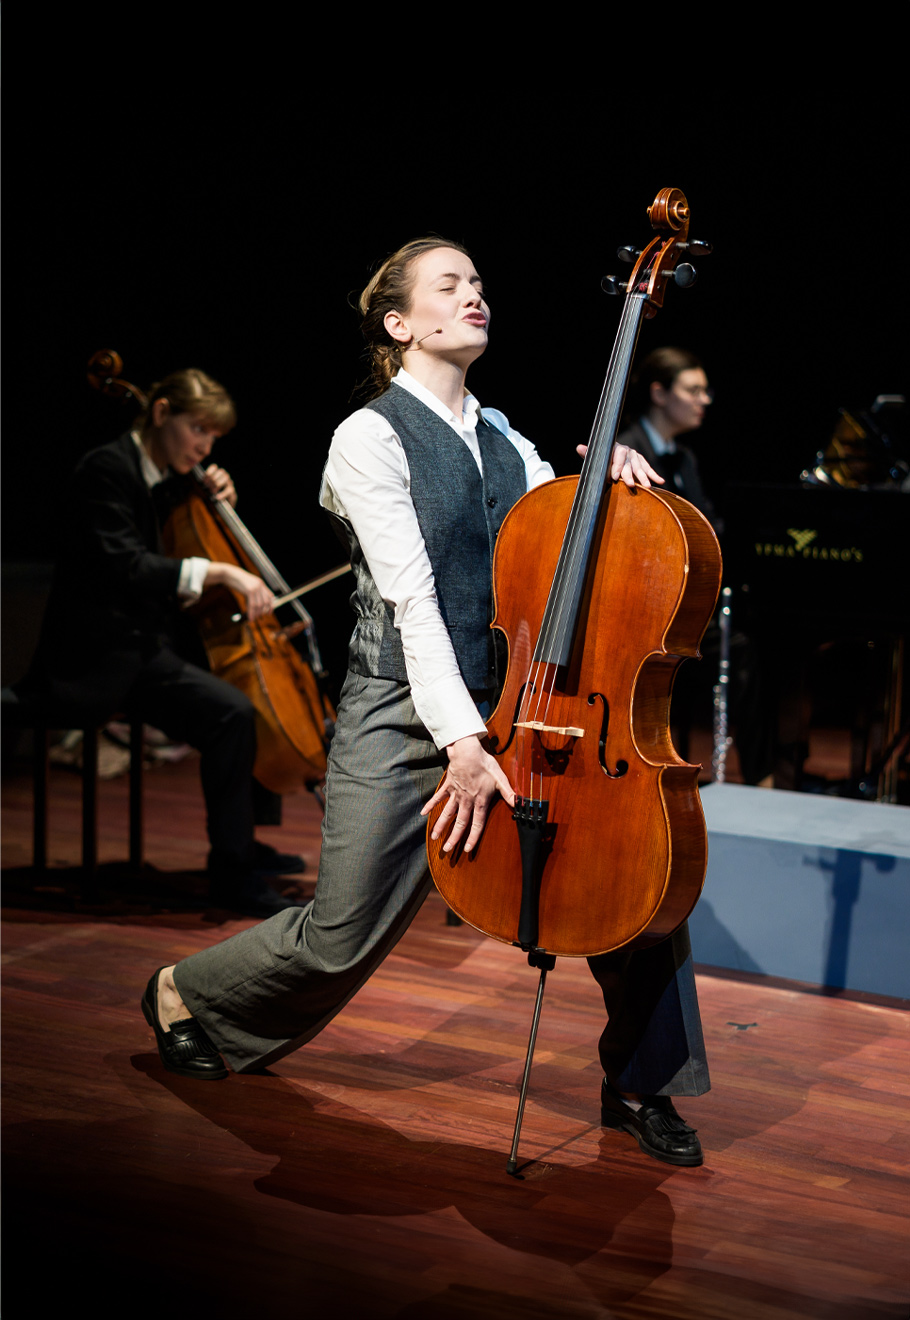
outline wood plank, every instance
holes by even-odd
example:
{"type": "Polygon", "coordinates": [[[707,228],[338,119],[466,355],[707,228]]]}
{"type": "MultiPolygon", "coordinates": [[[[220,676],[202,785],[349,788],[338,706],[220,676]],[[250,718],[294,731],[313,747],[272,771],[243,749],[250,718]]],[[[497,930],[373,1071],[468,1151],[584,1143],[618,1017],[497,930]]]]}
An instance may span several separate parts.
{"type": "MultiPolygon", "coordinates": [[[[680,1106],[705,1141],[706,1165],[678,1170],[645,1157],[630,1137],[599,1129],[599,993],[583,961],[563,959],[549,979],[521,1149],[522,1178],[504,1173],[537,976],[519,952],[445,921],[442,900],[432,895],[398,948],[344,1012],[312,1043],[265,1074],[205,1085],[164,1073],[137,1002],[153,968],[217,941],[251,923],[206,907],[194,765],[185,763],[150,773],[146,800],[152,879],[169,884],[176,901],[156,904],[150,891],[111,892],[115,871],[102,871],[102,902],[91,910],[80,902],[65,864],[78,859],[78,783],[67,775],[50,790],[55,891],[29,895],[21,879],[30,826],[27,785],[15,776],[4,781],[4,863],[14,883],[3,914],[5,1153],[8,1315],[36,1305],[51,1316],[84,1296],[98,1316],[184,1315],[206,1306],[221,1315],[413,1317],[599,1317],[746,1320],[907,1318],[910,1293],[907,1167],[910,1141],[910,1017],[900,1006],[813,994],[756,979],[698,976],[714,1090],[680,1106]],[[36,1245],[51,1258],[36,1274],[36,1245]]],[[[286,801],[287,824],[261,835],[316,862],[319,837],[318,807],[304,795],[286,801]]],[[[101,788],[102,862],[126,856],[126,806],[116,782],[101,788]]]]}

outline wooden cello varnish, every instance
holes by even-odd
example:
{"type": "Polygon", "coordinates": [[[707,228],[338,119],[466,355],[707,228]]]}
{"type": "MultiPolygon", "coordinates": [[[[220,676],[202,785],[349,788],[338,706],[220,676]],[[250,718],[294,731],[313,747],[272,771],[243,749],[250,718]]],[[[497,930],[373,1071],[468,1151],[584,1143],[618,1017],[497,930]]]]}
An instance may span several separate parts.
{"type": "MultiPolygon", "coordinates": [[[[212,673],[244,692],[256,711],[257,751],[254,772],[256,779],[274,793],[285,795],[322,780],[326,769],[327,724],[335,715],[320,691],[312,669],[299,655],[279,621],[272,613],[252,622],[243,617],[244,598],[223,585],[207,590],[192,608],[212,673]]],[[[201,488],[173,510],[162,534],[166,552],[176,558],[199,556],[217,562],[232,562],[269,580],[273,577],[254,542],[249,552],[240,537],[250,535],[231,511],[212,506],[201,488]],[[232,534],[232,527],[221,525],[226,515],[240,529],[232,534]]]]}
{"type": "Polygon", "coordinates": [[[688,206],[679,190],[664,189],[649,212],[660,236],[643,252],[630,279],[620,330],[581,478],[562,478],[526,494],[510,512],[499,534],[494,560],[495,621],[508,640],[509,658],[503,694],[488,724],[489,745],[521,799],[518,816],[499,798],[473,853],[446,852],[429,834],[442,805],[429,818],[428,853],[433,878],[448,904],[463,919],[496,939],[556,955],[583,956],[664,939],[683,923],[701,892],[707,861],[706,828],[696,785],[700,768],[683,760],[672,746],[668,716],[674,676],[685,658],[694,656],[717,601],[721,568],[720,548],[709,522],[685,500],[660,490],[611,486],[606,477],[640,322],[658,307],[688,232],[688,206]]]}

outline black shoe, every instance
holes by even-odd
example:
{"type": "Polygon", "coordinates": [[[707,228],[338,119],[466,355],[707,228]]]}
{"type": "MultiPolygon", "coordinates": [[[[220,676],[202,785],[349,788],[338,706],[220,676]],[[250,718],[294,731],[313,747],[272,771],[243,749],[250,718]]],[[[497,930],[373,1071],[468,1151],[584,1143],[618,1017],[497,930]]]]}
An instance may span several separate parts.
{"type": "Polygon", "coordinates": [[[263,876],[255,872],[240,875],[228,873],[211,872],[210,895],[213,902],[241,914],[266,918],[292,907],[301,906],[299,901],[288,898],[276,891],[263,876]]]}
{"type": "Polygon", "coordinates": [[[254,839],[252,867],[255,871],[265,873],[277,875],[293,875],[303,873],[306,869],[306,864],[304,859],[299,855],[279,853],[273,846],[254,839]]]}
{"type": "Polygon", "coordinates": [[[141,1001],[141,1007],[146,1020],[155,1034],[160,1059],[166,1069],[181,1076],[209,1080],[223,1079],[229,1075],[220,1056],[200,1025],[192,1018],[179,1020],[166,1031],[160,1021],[157,1009],[157,995],[158,977],[162,969],[158,969],[151,978],[141,1001]]]}
{"type": "Polygon", "coordinates": [[[619,1093],[604,1079],[601,1092],[602,1126],[627,1131],[637,1139],[641,1149],[658,1160],[681,1166],[697,1166],[703,1163],[703,1152],[695,1130],[686,1124],[676,1111],[669,1097],[655,1096],[643,1097],[640,1108],[636,1110],[627,1105],[619,1093]]]}

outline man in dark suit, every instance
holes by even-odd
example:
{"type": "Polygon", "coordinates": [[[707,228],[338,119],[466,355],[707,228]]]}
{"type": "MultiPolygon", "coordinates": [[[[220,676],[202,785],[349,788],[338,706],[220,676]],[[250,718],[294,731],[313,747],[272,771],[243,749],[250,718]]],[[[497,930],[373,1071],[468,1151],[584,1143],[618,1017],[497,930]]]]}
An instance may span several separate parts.
{"type": "MultiPolygon", "coordinates": [[[[637,450],[666,481],[666,487],[694,505],[711,523],[721,540],[725,526],[704,487],[694,452],[678,438],[699,428],[713,397],[704,368],[698,358],[687,350],[667,346],[652,351],[640,364],[633,377],[630,393],[631,415],[636,419],[622,431],[619,441],[637,450]]],[[[730,715],[743,778],[748,784],[766,783],[771,767],[769,724],[763,705],[759,668],[754,645],[746,635],[737,631],[731,639],[731,692],[730,715]]],[[[688,754],[688,729],[697,718],[711,720],[714,685],[720,660],[720,637],[717,623],[711,622],[700,647],[704,658],[700,666],[683,665],[675,681],[672,710],[679,750],[684,757],[688,754]]]]}
{"type": "Polygon", "coordinates": [[[619,441],[639,451],[667,482],[666,488],[680,495],[702,512],[720,533],[722,524],[704,489],[695,456],[690,448],[680,442],[678,437],[701,426],[712,396],[705,371],[697,357],[686,350],[665,346],[655,350],[644,359],[633,378],[629,399],[636,419],[621,433],[619,441]]]}
{"type": "MultiPolygon", "coordinates": [[[[222,387],[197,370],[175,372],[153,389],[149,404],[133,431],[83,456],[73,476],[61,521],[59,551],[39,648],[29,675],[17,692],[22,703],[38,703],[46,720],[103,722],[116,711],[137,715],[172,738],[199,748],[211,852],[209,862],[212,897],[243,912],[266,916],[292,904],[268,884],[265,875],[303,870],[301,859],[283,856],[253,838],[252,773],[256,750],[254,711],[244,693],[178,656],[172,637],[180,603],[194,600],[206,588],[224,584],[243,596],[251,620],[270,612],[273,595],[262,580],[237,565],[196,558],[179,560],[163,555],[160,532],[166,505],[159,497],[169,485],[209,457],[214,440],[235,424],[234,405],[222,387]]],[[[233,483],[223,468],[208,467],[205,482],[216,500],[236,501],[233,483]]]]}

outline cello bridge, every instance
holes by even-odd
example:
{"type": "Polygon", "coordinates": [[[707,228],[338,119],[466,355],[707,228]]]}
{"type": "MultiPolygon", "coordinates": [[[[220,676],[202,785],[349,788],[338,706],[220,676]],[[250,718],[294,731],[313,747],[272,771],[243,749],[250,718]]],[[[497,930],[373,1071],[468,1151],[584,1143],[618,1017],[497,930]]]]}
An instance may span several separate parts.
{"type": "Polygon", "coordinates": [[[585,729],[579,727],[569,726],[552,726],[540,721],[517,721],[514,728],[526,728],[541,733],[548,733],[562,736],[580,738],[584,736],[585,729]]]}

